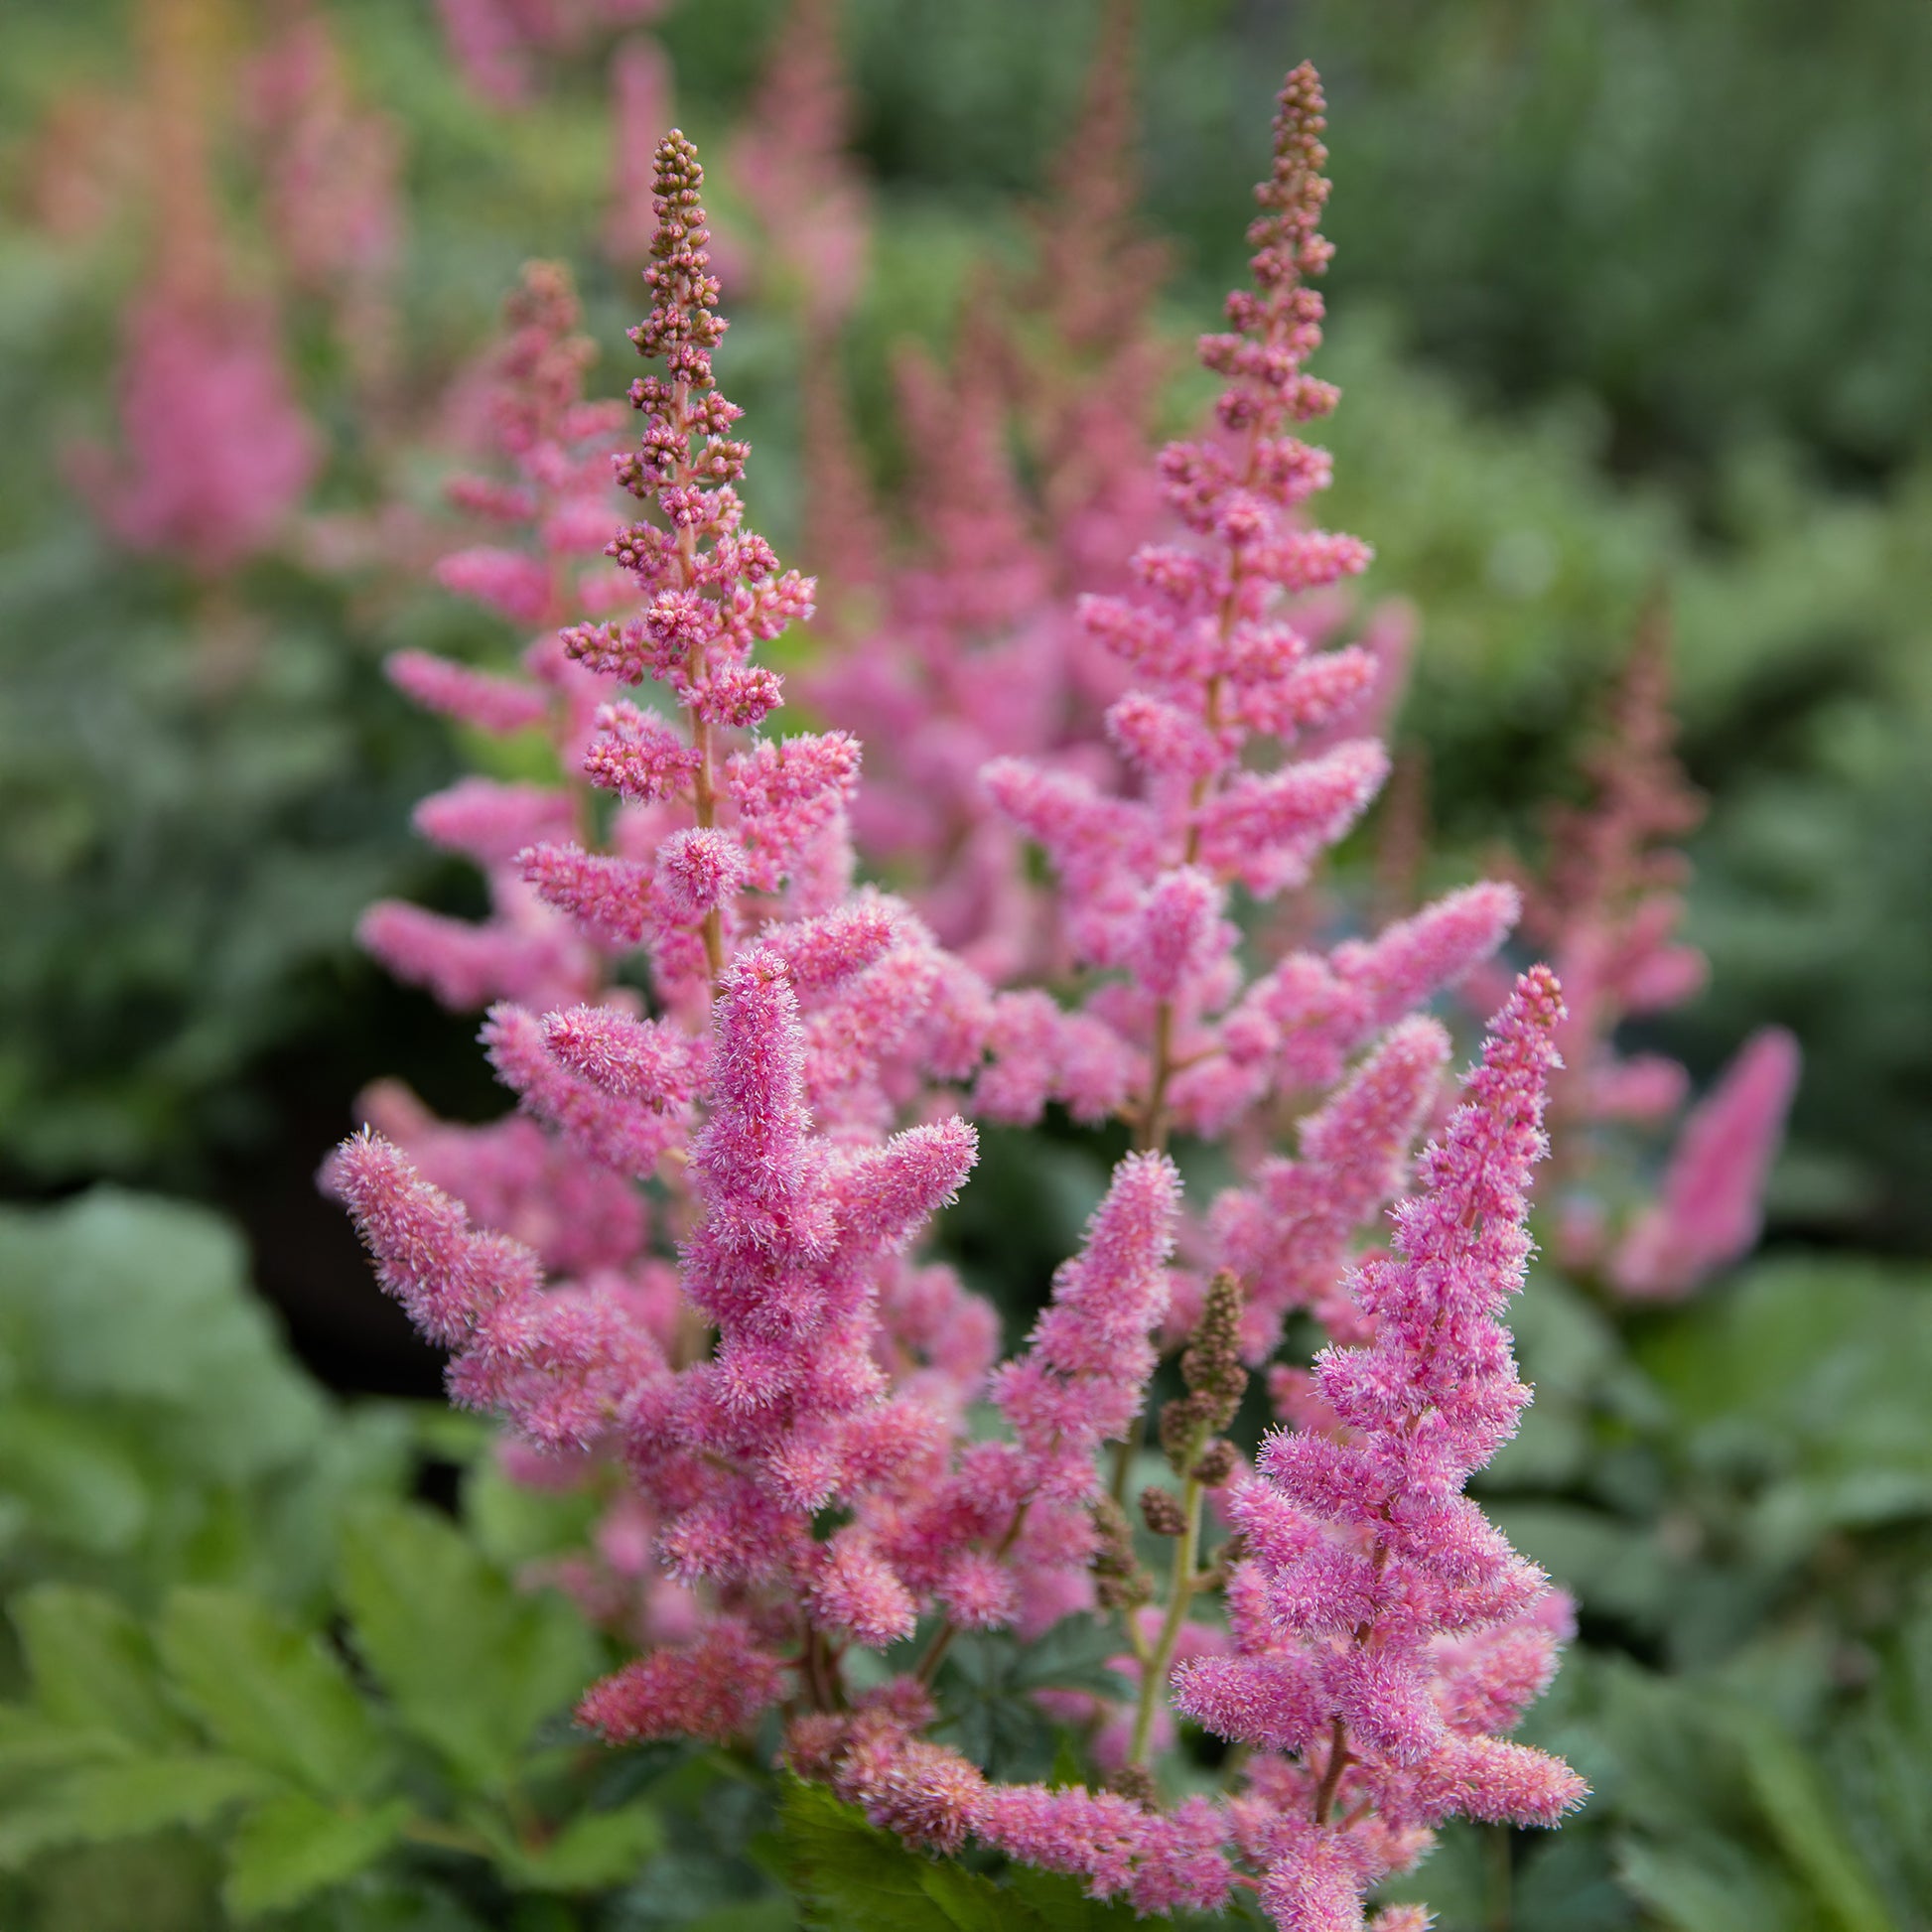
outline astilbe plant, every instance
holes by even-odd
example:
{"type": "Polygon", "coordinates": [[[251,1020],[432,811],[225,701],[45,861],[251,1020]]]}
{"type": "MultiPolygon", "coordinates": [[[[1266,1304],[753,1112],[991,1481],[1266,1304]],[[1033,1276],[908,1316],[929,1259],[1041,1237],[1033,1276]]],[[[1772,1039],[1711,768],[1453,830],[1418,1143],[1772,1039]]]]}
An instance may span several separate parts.
{"type": "Polygon", "coordinates": [[[1200,352],[1225,382],[1214,435],[1171,445],[1159,467],[1175,539],[1139,548],[1121,593],[1088,599],[1080,621],[1123,669],[1105,725],[1118,757],[994,758],[983,783],[1008,820],[1046,849],[1081,1002],[991,988],[900,900],[856,883],[847,824],[860,751],[846,734],[767,735],[781,686],[754,651],[811,610],[811,591],[743,520],[746,448],[712,368],[723,331],[695,150],[675,131],[656,148],[650,313],[632,340],[657,366],[630,391],[645,427],[615,471],[647,511],[608,543],[625,586],[589,561],[610,418],[580,398],[584,352],[555,273],[531,275],[497,376],[507,483],[462,484],[463,502],[532,536],[458,553],[442,575],[539,632],[519,679],[408,654],[393,671],[418,698],[487,731],[548,729],[564,775],[555,786],[463,784],[424,805],[423,828],[490,873],[497,910],[483,926],[379,907],[364,936],[393,967],[459,1008],[490,1005],[483,1037],[521,1112],[485,1128],[446,1127],[394,1089],[326,1169],[392,1292],[451,1357],[454,1398],[509,1419],[519,1472],[553,1482],[620,1469],[599,1555],[628,1580],[576,1579],[643,1654],[586,1694],[580,1720],[612,1739],[744,1737],[777,1713],[783,1760],[917,1846],[948,1855],[974,1841],[1150,1911],[1218,1907],[1241,1885],[1298,1932],[1360,1926],[1368,1889],[1416,1861],[1449,1815],[1553,1824],[1583,1791],[1566,1767],[1503,1737],[1551,1673],[1569,1605],[1461,1493],[1527,1402],[1500,1316],[1527,1264],[1526,1196],[1563,1004],[1546,968],[1519,979],[1394,1225],[1394,1254],[1350,1255],[1405,1179],[1412,1141],[1436,1109],[1449,1038],[1416,1008],[1496,950],[1516,912],[1508,887],[1475,886],[1375,936],[1244,969],[1235,913],[1300,885],[1372,797],[1386,762],[1372,739],[1323,742],[1375,675],[1369,652],[1314,647],[1285,604],[1361,569],[1366,546],[1300,520],[1328,466],[1294,430],[1334,400],[1303,366],[1319,339],[1322,97],[1308,68],[1286,83],[1253,238],[1255,281],[1200,352]],[[974,1164],[974,1132],[944,1098],[949,1087],[985,1116],[1026,1123],[1053,1099],[1135,1136],[1022,1351],[997,1369],[990,1308],[906,1250],[974,1164]],[[958,1632],[1039,1633],[1081,1615],[1119,1616],[1131,1701],[1089,1711],[1110,1788],[1003,1783],[935,1737],[958,1632]],[[1227,1434],[1247,1382],[1297,1310],[1325,1321],[1334,1344],[1280,1392],[1293,1421],[1247,1473],[1227,1434]],[[1182,1391],[1157,1419],[1173,1480],[1139,1499],[1143,1522],[1173,1551],[1164,1595],[1137,1563],[1121,1499],[1158,1362],[1175,1347],[1182,1391]],[[1166,1805],[1158,1758],[1179,1712],[1236,1743],[1226,1792],[1166,1805]],[[1174,1132],[1227,1139],[1241,1178],[1201,1215],[1165,1146],[1174,1132]],[[1268,1152],[1283,1107],[1308,1106],[1293,1160],[1268,1152]],[[670,702],[636,705],[611,688],[649,677],[670,702]],[[1209,1496],[1235,1534],[1206,1550],[1209,1496]],[[641,950],[649,1009],[622,962],[641,950]]]}

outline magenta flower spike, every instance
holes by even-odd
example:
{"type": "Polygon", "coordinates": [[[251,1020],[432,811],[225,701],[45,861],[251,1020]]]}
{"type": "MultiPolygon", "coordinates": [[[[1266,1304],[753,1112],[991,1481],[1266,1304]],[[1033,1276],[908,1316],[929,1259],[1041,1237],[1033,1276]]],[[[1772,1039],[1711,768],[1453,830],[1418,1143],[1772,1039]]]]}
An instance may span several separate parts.
{"type": "Polygon", "coordinates": [[[1239,1655],[1184,1663],[1175,1674],[1179,1706],[1213,1731],[1281,1756],[1257,1766],[1253,1781],[1270,1810],[1236,1808],[1256,1857],[1268,1863],[1261,1897],[1282,1925],[1358,1923],[1363,1889],[1427,1850],[1429,1829],[1453,1814],[1550,1826],[1586,1795],[1582,1782],[1557,1760],[1500,1737],[1546,1680],[1569,1617],[1563,1601],[1462,1494],[1464,1482],[1510,1437],[1529,1393],[1517,1380],[1501,1310],[1521,1286],[1531,1245],[1525,1227],[1530,1170],[1544,1150],[1543,1114],[1563,1005],[1554,975],[1539,967],[1519,978],[1445,1132],[1421,1160],[1424,1192],[1394,1210],[1394,1255],[1362,1264],[1351,1283],[1370,1336],[1319,1356],[1314,1381],[1336,1428],[1276,1435],[1262,1449],[1259,1477],[1236,1491],[1231,1510],[1252,1551],[1229,1589],[1239,1655]]]}

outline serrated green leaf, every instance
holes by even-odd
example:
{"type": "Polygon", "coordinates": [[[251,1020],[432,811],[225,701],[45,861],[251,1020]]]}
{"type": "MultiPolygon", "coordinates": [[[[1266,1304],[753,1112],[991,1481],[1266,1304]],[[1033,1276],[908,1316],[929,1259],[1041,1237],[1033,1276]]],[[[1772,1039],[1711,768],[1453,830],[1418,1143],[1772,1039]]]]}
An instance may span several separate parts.
{"type": "Polygon", "coordinates": [[[373,1790],[384,1774],[385,1740],[380,1725],[340,1663],[319,1638],[289,1625],[257,1600],[228,1589],[189,1588],[172,1592],[163,1611],[158,1646],[177,1693],[227,1751],[274,1769],[325,1797],[355,1797],[373,1790]]]}
{"type": "Polygon", "coordinates": [[[133,1748],[125,1737],[102,1727],[82,1726],[22,1706],[0,1706],[0,1772],[46,1772],[86,1762],[125,1757],[133,1748]]]}
{"type": "Polygon", "coordinates": [[[404,1726],[444,1755],[457,1777],[481,1791],[498,1791],[510,1781],[539,1722],[575,1702],[595,1671],[595,1645],[573,1606],[554,1594],[521,1594],[444,1519],[418,1505],[363,1506],[345,1527],[340,1566],[341,1585],[358,1651],[384,1686],[404,1726]]]}
{"type": "Polygon", "coordinates": [[[501,1836],[495,1860],[515,1882],[543,1890],[571,1892],[601,1889],[632,1879],[663,1843],[663,1827],[654,1806],[635,1802],[609,1810],[579,1815],[540,1848],[534,1850],[501,1836]]]}
{"type": "Polygon", "coordinates": [[[229,1874],[221,1895],[229,1911],[241,1917],[289,1909],[369,1867],[397,1842],[411,1812],[407,1801],[398,1799],[372,1810],[344,1810],[298,1792],[286,1792],[253,1807],[242,1819],[229,1846],[229,1874]]]}
{"type": "Polygon", "coordinates": [[[245,1249],[235,1229],[218,1215],[187,1203],[101,1186],[56,1209],[0,1214],[0,1282],[29,1328],[36,1376],[56,1395],[164,1404],[169,1441],[196,1468],[233,1478],[297,1461],[322,1433],[328,1405],[280,1344],[266,1310],[248,1288],[245,1249]]]}
{"type": "Polygon", "coordinates": [[[150,1638],[125,1608],[106,1593],[51,1583],[20,1592],[9,1606],[26,1655],[35,1708],[50,1718],[83,1730],[106,1731],[149,1749],[183,1745],[192,1739],[192,1730],[166,1703],[150,1638]]]}
{"type": "Polygon", "coordinates": [[[1169,1921],[1138,1919],[1129,1905],[1120,1901],[1100,1901],[1089,1897],[1079,1881],[1067,1875],[1016,1863],[1006,1874],[1009,1898],[1021,1900],[1044,1932],[1128,1932],[1128,1928],[1158,1926],[1169,1921]]]}
{"type": "Polygon", "coordinates": [[[17,1807],[0,1822],[0,1867],[17,1866],[45,1849],[140,1837],[165,1827],[203,1825],[236,1802],[270,1792],[274,1780],[257,1766],[232,1758],[188,1753],[85,1766],[55,1779],[32,1801],[17,1807]]]}

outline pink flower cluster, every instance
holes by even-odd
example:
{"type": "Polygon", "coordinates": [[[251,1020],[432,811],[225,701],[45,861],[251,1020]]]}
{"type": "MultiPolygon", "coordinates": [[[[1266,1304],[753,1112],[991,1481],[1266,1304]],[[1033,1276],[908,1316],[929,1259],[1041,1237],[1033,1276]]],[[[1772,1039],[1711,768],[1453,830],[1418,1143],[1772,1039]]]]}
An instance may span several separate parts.
{"type": "MultiPolygon", "coordinates": [[[[783,686],[759,649],[813,611],[813,588],[749,527],[739,488],[750,453],[713,363],[724,330],[696,151],[675,131],[656,145],[635,443],[581,389],[588,352],[558,271],[529,270],[491,378],[496,466],[451,492],[495,534],[445,559],[441,579],[534,635],[518,676],[408,652],[390,670],[417,700],[484,733],[543,733],[558,761],[553,782],[463,780],[418,809],[424,835],[483,870],[495,909],[477,924],[394,903],[371,910],[363,938],[398,974],[485,1017],[483,1038],[519,1111],[486,1127],[451,1127],[386,1085],[325,1175],[355,1216],[383,1284],[451,1356],[451,1394],[513,1425],[510,1466],[528,1481],[598,1480],[613,1499],[592,1550],[551,1571],[641,1654],[587,1694],[579,1718],[610,1739],[782,1737],[782,1757],[913,1844],[950,1855],[972,1839],[1150,1911],[1218,1908],[1244,1886],[1288,1932],[1348,1932],[1380,1879],[1413,1864],[1451,1815],[1553,1825],[1583,1794],[1569,1769],[1506,1738],[1555,1666],[1570,1606],[1463,1493],[1527,1402],[1501,1316],[1528,1264],[1527,1194],[1565,1012],[1548,968],[1516,979],[1454,1112],[1441,1122],[1449,1036],[1421,1008],[1497,953],[1519,910],[1514,888],[1474,884],[1376,933],[1269,948],[1262,906],[1302,883],[1371,801],[1387,760],[1368,729],[1384,659],[1335,635],[1317,600],[1367,563],[1366,547],[1305,520],[1328,460],[1299,434],[1335,396],[1307,370],[1321,323],[1322,97],[1309,68],[1286,82],[1252,240],[1254,278],[1200,353],[1223,383],[1211,428],[1160,456],[1159,517],[1077,621],[1107,674],[1105,707],[1041,731],[1026,703],[979,697],[942,769],[986,799],[924,852],[980,838],[978,883],[1018,897],[1030,840],[1055,873],[1050,944],[1013,944],[967,909],[965,959],[909,901],[857,880],[851,829],[861,753],[846,730],[774,736],[783,686]],[[1021,1351],[1001,1364],[993,1310],[915,1245],[975,1163],[970,1114],[1028,1124],[1051,1102],[1135,1136],[1021,1351]],[[1126,1701],[1055,1694],[1109,1787],[1003,1785],[935,1736],[963,1632],[1035,1637],[1069,1615],[1117,1616],[1126,1701]],[[1296,1311],[1331,1336],[1312,1368],[1275,1367],[1278,1433],[1250,1471],[1225,1432],[1296,1311]],[[1159,1764],[1178,1712],[1243,1747],[1224,1794],[1165,1805],[1159,1764]],[[1151,1433],[1173,1477],[1139,1498],[1147,1534],[1173,1557],[1164,1590],[1142,1567],[1122,1503],[1151,1433]],[[1176,1133],[1226,1142],[1230,1184],[1193,1205],[1165,1147],[1176,1133]],[[1387,1252],[1364,1248],[1436,1125],[1387,1252]],[[1182,1396],[1146,1413],[1162,1354],[1177,1350],[1182,1396]],[[612,478],[639,506],[619,522],[612,478]]],[[[1039,602],[1044,571],[1017,519],[1002,528],[993,446],[960,398],[911,384],[970,489],[930,499],[947,570],[893,579],[909,630],[908,721],[972,624],[992,636],[1039,602]]],[[[1655,1279],[1742,1237],[1732,1173],[1781,1065],[1758,1056],[1627,1248],[1655,1279]]]]}
{"type": "Polygon", "coordinates": [[[117,454],[89,444],[70,453],[69,474],[112,537],[130,549],[181,557],[204,576],[219,576],[271,545],[313,480],[322,457],[319,442],[288,381],[272,308],[263,300],[185,286],[177,278],[161,275],[125,313],[119,406],[122,446],[117,454]]]}
{"type": "Polygon", "coordinates": [[[1259,1478],[1239,1486],[1229,1505],[1248,1552],[1228,1581],[1233,1656],[1184,1663],[1175,1674],[1180,1708],[1217,1733],[1273,1754],[1250,1774],[1264,1802],[1235,1801],[1236,1827],[1250,1856],[1267,1866],[1261,1897],[1283,1925],[1348,1924],[1366,1885],[1415,1862],[1430,1829],[1451,1814],[1549,1826],[1584,1797],[1583,1782],[1558,1761],[1501,1737],[1550,1678],[1569,1606],[1462,1494],[1464,1484],[1512,1433],[1530,1393],[1517,1380],[1501,1309],[1522,1284],[1530,1244],[1524,1225],[1530,1166],[1541,1154],[1544,1093],[1563,1008],[1554,975],[1539,967],[1519,979],[1447,1130],[1421,1163],[1425,1192],[1396,1209],[1394,1256],[1366,1261],[1348,1284],[1366,1338],[1323,1351],[1313,1381],[1333,1427],[1277,1435],[1262,1448],[1259,1478]]]}

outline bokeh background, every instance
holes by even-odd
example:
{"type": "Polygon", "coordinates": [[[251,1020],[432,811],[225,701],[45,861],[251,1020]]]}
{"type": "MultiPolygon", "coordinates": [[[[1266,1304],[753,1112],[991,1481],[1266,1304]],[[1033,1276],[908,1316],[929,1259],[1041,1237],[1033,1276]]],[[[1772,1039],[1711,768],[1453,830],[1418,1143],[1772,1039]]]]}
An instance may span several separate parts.
{"type": "MultiPolygon", "coordinates": [[[[1536,840],[1644,609],[1672,612],[1683,759],[1711,808],[1694,840],[1690,934],[1711,956],[1710,988],[1649,1036],[1706,1078],[1757,1025],[1785,1024],[1804,1043],[1805,1077],[1769,1197],[1766,1259],[1693,1311],[1608,1337],[1592,1313],[1551,1338],[1541,1380],[1595,1452],[1520,1474],[1527,1544],[1585,1592],[1587,1632],[1617,1662],[1568,1673],[1550,1725],[1595,1726],[1582,1752],[1607,1803],[1546,1856],[1518,1852],[1513,1905],[1476,1834],[1428,1868],[1447,1925],[1913,1928],[1932,1922],[1932,1649],[1916,1599],[1932,1496],[1932,12],[1916,0],[1141,0],[1138,19],[1140,218],[1162,242],[1155,314],[1181,345],[1241,272],[1240,230],[1280,72],[1312,57],[1330,94],[1332,329],[1319,370],[1342,383],[1331,518],[1377,546],[1370,592],[1414,601],[1422,634],[1398,737],[1420,774],[1445,877],[1536,840]],[[1750,1744],[1659,1671],[1711,1673],[1713,1710],[1758,1700],[1784,1728],[1750,1744]]],[[[625,34],[646,40],[684,127],[725,156],[770,60],[780,0],[683,0],[620,31],[596,12],[486,95],[427,0],[10,0],[0,28],[0,1190],[13,1200],[13,1303],[77,1277],[42,1209],[100,1182],[202,1205],[232,1294],[273,1303],[309,1372],[341,1395],[433,1395],[439,1370],[375,1292],[312,1173],[369,1078],[398,1072],[444,1112],[478,1118],[497,1108],[468,1023],[391,984],[353,949],[355,915],[382,893],[464,910],[476,883],[411,838],[409,805],[461,769],[460,748],[383,682],[383,654],[409,643],[485,656],[511,639],[393,559],[435,523],[450,394],[527,257],[569,261],[604,354],[592,390],[624,382],[638,290],[614,239],[611,59],[625,34]],[[315,443],[298,524],[218,571],[132,543],[111,508],[125,318],[174,252],[198,249],[263,305],[315,443]],[[294,259],[267,173],[277,112],[259,56],[300,21],[325,23],[349,138],[319,160],[393,182],[392,221],[315,272],[294,259]],[[207,167],[213,214],[179,206],[191,168],[207,167]]],[[[888,372],[907,338],[946,353],[966,293],[1029,273],[1029,213],[1076,110],[1100,21],[1090,0],[847,0],[840,13],[853,156],[872,193],[869,264],[836,362],[888,511],[904,465],[888,372]]],[[[724,367],[756,443],[752,510],[784,554],[801,525],[801,395],[823,370],[726,162],[717,172],[719,228],[748,271],[724,367]]],[[[1098,1188],[1100,1154],[1071,1133],[1044,1159],[993,1154],[947,1236],[1020,1314],[1098,1188]]],[[[61,1493],[0,1424],[2,1555],[9,1586],[65,1563],[61,1493]]],[[[140,1230],[94,1272],[138,1297],[140,1230]]],[[[1201,398],[1177,355],[1168,408],[1178,423],[1201,398]]],[[[112,1403],[82,1379],[69,1390],[84,1429],[112,1403]]]]}

